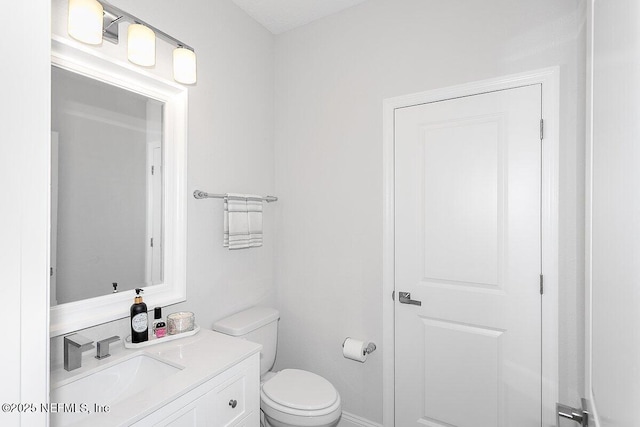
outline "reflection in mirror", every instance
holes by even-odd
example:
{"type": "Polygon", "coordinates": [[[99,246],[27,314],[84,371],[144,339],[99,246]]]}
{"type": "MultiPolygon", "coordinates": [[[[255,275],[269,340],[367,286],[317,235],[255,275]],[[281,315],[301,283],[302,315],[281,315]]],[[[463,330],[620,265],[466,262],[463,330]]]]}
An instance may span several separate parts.
{"type": "Polygon", "coordinates": [[[117,283],[117,290],[121,291],[162,283],[163,277],[162,195],[163,189],[162,133],[164,104],[156,100],[52,65],[52,133],[51,244],[51,306],[109,294],[114,291],[113,283],[117,283]]]}

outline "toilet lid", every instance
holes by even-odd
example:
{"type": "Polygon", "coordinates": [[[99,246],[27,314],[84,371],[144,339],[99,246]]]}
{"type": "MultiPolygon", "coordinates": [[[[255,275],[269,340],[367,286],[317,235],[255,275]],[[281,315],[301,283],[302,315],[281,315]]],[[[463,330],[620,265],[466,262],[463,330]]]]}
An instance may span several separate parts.
{"type": "Polygon", "coordinates": [[[262,390],[266,396],[278,404],[291,408],[303,410],[317,410],[326,408],[335,403],[338,397],[337,392],[331,383],[322,377],[307,371],[292,369],[286,369],[281,371],[271,379],[264,383],[262,390]]]}

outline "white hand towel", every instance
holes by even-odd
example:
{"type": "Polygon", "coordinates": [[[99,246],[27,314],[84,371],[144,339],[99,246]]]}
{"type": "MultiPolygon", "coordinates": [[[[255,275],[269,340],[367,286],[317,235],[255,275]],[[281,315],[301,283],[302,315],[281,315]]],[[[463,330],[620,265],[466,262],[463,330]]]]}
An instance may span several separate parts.
{"type": "Polygon", "coordinates": [[[247,195],[247,207],[249,231],[249,243],[251,247],[257,247],[262,246],[263,236],[263,229],[262,210],[263,212],[262,196],[247,195]]]}
{"type": "Polygon", "coordinates": [[[249,222],[246,196],[241,194],[227,193],[225,199],[225,203],[224,240],[223,245],[232,249],[242,249],[251,247],[250,243],[249,222]]]}

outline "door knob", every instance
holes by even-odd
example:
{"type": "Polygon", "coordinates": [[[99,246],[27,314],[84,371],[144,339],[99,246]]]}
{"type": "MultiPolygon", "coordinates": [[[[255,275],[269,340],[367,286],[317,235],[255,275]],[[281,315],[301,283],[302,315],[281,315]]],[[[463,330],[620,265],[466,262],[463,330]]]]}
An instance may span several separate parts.
{"type": "Polygon", "coordinates": [[[587,427],[589,423],[589,414],[587,410],[587,403],[586,399],[581,398],[582,408],[580,409],[573,408],[559,403],[556,404],[556,408],[557,426],[560,427],[560,417],[572,420],[580,424],[581,427],[587,427]]]}
{"type": "Polygon", "coordinates": [[[417,300],[412,300],[411,298],[411,294],[408,292],[399,292],[399,302],[403,304],[409,304],[414,305],[421,306],[421,301],[417,300]]]}

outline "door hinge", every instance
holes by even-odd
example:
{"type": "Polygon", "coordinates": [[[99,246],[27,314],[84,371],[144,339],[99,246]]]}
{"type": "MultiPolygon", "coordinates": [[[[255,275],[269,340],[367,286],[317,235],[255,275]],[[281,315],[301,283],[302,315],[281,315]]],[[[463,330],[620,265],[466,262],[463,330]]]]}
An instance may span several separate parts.
{"type": "Polygon", "coordinates": [[[544,136],[544,123],[543,119],[540,119],[540,140],[543,140],[544,136]]]}
{"type": "Polygon", "coordinates": [[[544,275],[540,274],[540,294],[542,295],[544,292],[544,287],[543,276],[544,275]]]}
{"type": "Polygon", "coordinates": [[[395,289],[392,293],[392,300],[396,301],[395,300],[395,289]]]}
{"type": "Polygon", "coordinates": [[[150,247],[154,247],[154,241],[153,237],[151,238],[150,239],[150,247]]]}
{"type": "Polygon", "coordinates": [[[151,175],[154,175],[154,172],[155,168],[153,164],[151,167],[151,175]]]}
{"type": "Polygon", "coordinates": [[[53,277],[54,273],[54,271],[53,267],[50,267],[50,277],[53,277]]]}

